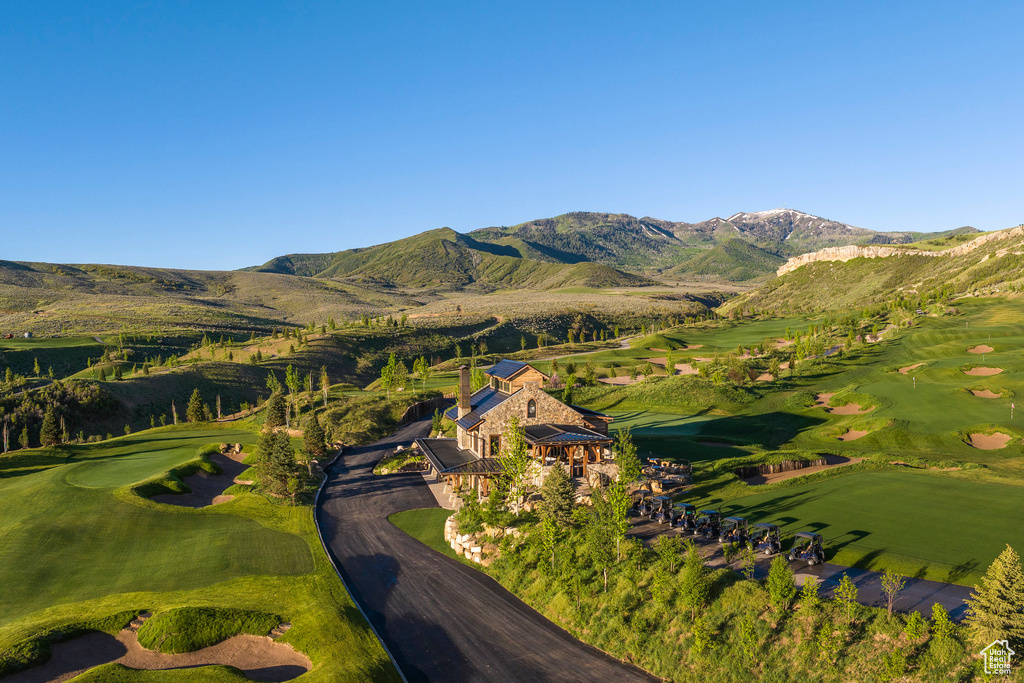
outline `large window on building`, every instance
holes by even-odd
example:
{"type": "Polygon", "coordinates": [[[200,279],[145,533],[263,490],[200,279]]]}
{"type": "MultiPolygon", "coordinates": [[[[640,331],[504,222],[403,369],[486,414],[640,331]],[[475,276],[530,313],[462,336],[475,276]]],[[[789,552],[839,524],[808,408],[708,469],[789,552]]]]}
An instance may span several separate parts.
{"type": "Polygon", "coordinates": [[[527,408],[527,418],[535,418],[537,411],[536,401],[532,399],[528,401],[527,408]]]}
{"type": "Polygon", "coordinates": [[[492,435],[490,438],[490,457],[497,457],[500,452],[500,435],[492,435]]]}

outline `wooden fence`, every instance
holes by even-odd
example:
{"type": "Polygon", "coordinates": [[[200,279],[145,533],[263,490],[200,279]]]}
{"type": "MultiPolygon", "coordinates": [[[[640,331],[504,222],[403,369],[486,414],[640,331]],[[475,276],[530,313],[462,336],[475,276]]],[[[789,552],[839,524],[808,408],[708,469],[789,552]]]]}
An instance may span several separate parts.
{"type": "Polygon", "coordinates": [[[399,424],[403,425],[421,418],[427,415],[432,414],[439,409],[444,409],[454,404],[454,399],[442,396],[415,403],[408,408],[399,420],[399,424]]]}
{"type": "Polygon", "coordinates": [[[774,464],[769,464],[756,466],[742,467],[735,470],[735,474],[742,479],[747,479],[753,477],[792,471],[808,467],[828,465],[826,458],[817,458],[819,459],[805,461],[801,460],[789,460],[774,464]]]}

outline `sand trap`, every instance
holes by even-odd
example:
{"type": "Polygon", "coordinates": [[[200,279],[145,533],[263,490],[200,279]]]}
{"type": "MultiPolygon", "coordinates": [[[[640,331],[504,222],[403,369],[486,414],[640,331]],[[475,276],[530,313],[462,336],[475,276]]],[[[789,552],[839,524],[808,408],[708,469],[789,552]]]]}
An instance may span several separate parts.
{"type": "Polygon", "coordinates": [[[808,467],[795,470],[765,475],[760,475],[744,480],[748,485],[753,486],[785,480],[841,466],[853,464],[861,462],[864,458],[850,458],[842,456],[832,455],[825,456],[827,464],[808,467]]]}
{"type": "Polygon", "coordinates": [[[922,362],[902,368],[900,368],[898,372],[905,375],[909,373],[909,372],[925,365],[926,364],[922,362]]]}
{"type": "Polygon", "coordinates": [[[630,385],[644,380],[644,376],[642,374],[638,374],[637,379],[633,380],[627,375],[610,378],[599,378],[599,382],[611,385],[630,385]]]}
{"type": "Polygon", "coordinates": [[[780,369],[783,370],[788,370],[790,367],[790,361],[785,361],[780,364],[780,369]]]}
{"type": "MultiPolygon", "coordinates": [[[[686,375],[695,375],[699,373],[690,363],[675,363],[674,365],[677,374],[686,375]]],[[[654,358],[648,359],[651,363],[662,366],[666,366],[667,357],[661,357],[659,358],[654,358]]]]}
{"type": "Polygon", "coordinates": [[[1000,398],[1002,394],[1000,393],[998,394],[986,389],[984,390],[971,390],[971,392],[975,397],[988,398],[990,399],[995,398],[1000,398]]]}
{"type": "Polygon", "coordinates": [[[841,441],[851,441],[859,439],[865,436],[869,433],[867,430],[856,430],[850,429],[844,434],[837,438],[841,441]]]}
{"type": "Polygon", "coordinates": [[[978,354],[985,354],[993,352],[994,350],[993,348],[987,345],[982,344],[974,347],[968,350],[969,353],[978,354]]]}
{"type": "Polygon", "coordinates": [[[842,406],[831,408],[829,412],[835,415],[856,415],[868,413],[874,409],[873,406],[866,409],[861,408],[860,404],[850,403],[842,406]]]}
{"type": "Polygon", "coordinates": [[[756,381],[773,381],[775,378],[769,373],[762,373],[756,377],[756,381]]]}
{"type": "Polygon", "coordinates": [[[816,400],[815,407],[827,407],[831,398],[835,395],[835,392],[831,393],[821,393],[817,395],[816,400]]]}
{"type": "Polygon", "coordinates": [[[216,475],[201,470],[182,479],[191,490],[188,494],[159,494],[151,497],[155,502],[197,508],[204,507],[228,501],[235,497],[222,495],[224,490],[233,484],[237,476],[250,467],[239,462],[246,457],[246,453],[231,453],[227,454],[212,454],[209,459],[220,467],[222,472],[216,475]]]}
{"type": "Polygon", "coordinates": [[[988,434],[975,433],[970,435],[970,445],[976,448],[984,450],[995,450],[1005,448],[1011,439],[1008,434],[998,433],[988,434]]]}
{"type": "Polygon", "coordinates": [[[1002,368],[982,367],[976,367],[962,372],[967,375],[972,376],[989,376],[996,375],[1002,372],[1002,368]]]}
{"type": "MultiPolygon", "coordinates": [[[[116,662],[130,668],[148,670],[179,669],[218,664],[240,668],[251,680],[273,682],[292,680],[307,672],[311,667],[310,660],[287,644],[275,642],[271,637],[247,635],[235,636],[213,646],[189,653],[170,655],[147,650],[137,642],[137,629],[144,619],[132,621],[132,626],[121,631],[116,637],[100,632],[92,632],[51,646],[52,657],[45,664],[27,669],[4,678],[4,683],[53,683],[67,681],[87,670],[105,663],[116,662]]],[[[274,631],[277,635],[288,629],[280,627],[274,631]]]]}
{"type": "Polygon", "coordinates": [[[700,441],[699,444],[703,446],[716,447],[735,447],[735,444],[725,442],[715,441],[700,441]]]}

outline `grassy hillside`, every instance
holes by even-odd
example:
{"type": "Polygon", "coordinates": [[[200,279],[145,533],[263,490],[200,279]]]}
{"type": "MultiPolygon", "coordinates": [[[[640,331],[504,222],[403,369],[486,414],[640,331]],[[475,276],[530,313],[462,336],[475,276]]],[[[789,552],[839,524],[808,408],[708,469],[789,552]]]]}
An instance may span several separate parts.
{"type": "MultiPolygon", "coordinates": [[[[846,262],[826,261],[810,263],[766,283],[763,287],[731,302],[726,308],[738,307],[774,310],[810,311],[847,309],[888,302],[900,297],[916,300],[922,295],[934,298],[936,292],[947,292],[949,296],[1015,293],[1024,288],[1024,235],[990,241],[967,253],[956,255],[905,255],[882,258],[857,258],[846,262]]],[[[954,236],[948,243],[940,243],[946,248],[953,247],[960,238],[954,236]]]]}
{"type": "Polygon", "coordinates": [[[686,261],[672,269],[671,273],[683,278],[704,277],[716,277],[737,282],[745,281],[771,274],[786,260],[782,257],[767,251],[741,239],[735,238],[727,241],[686,261]]]}

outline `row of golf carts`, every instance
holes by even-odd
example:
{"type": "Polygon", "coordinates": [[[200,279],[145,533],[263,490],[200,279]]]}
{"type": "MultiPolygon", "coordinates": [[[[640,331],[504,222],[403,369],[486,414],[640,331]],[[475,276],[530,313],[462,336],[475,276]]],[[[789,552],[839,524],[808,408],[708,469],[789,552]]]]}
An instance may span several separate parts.
{"type": "MultiPolygon", "coordinates": [[[[642,491],[634,499],[633,509],[636,514],[647,517],[653,521],[680,529],[685,533],[708,540],[717,539],[719,543],[745,544],[758,553],[773,555],[782,551],[779,527],[768,523],[748,524],[746,519],[739,517],[722,518],[720,512],[713,510],[698,510],[691,503],[673,503],[669,496],[652,496],[642,491]]],[[[812,566],[825,561],[821,534],[809,532],[797,532],[794,544],[788,555],[789,561],[801,560],[812,566]]]]}

